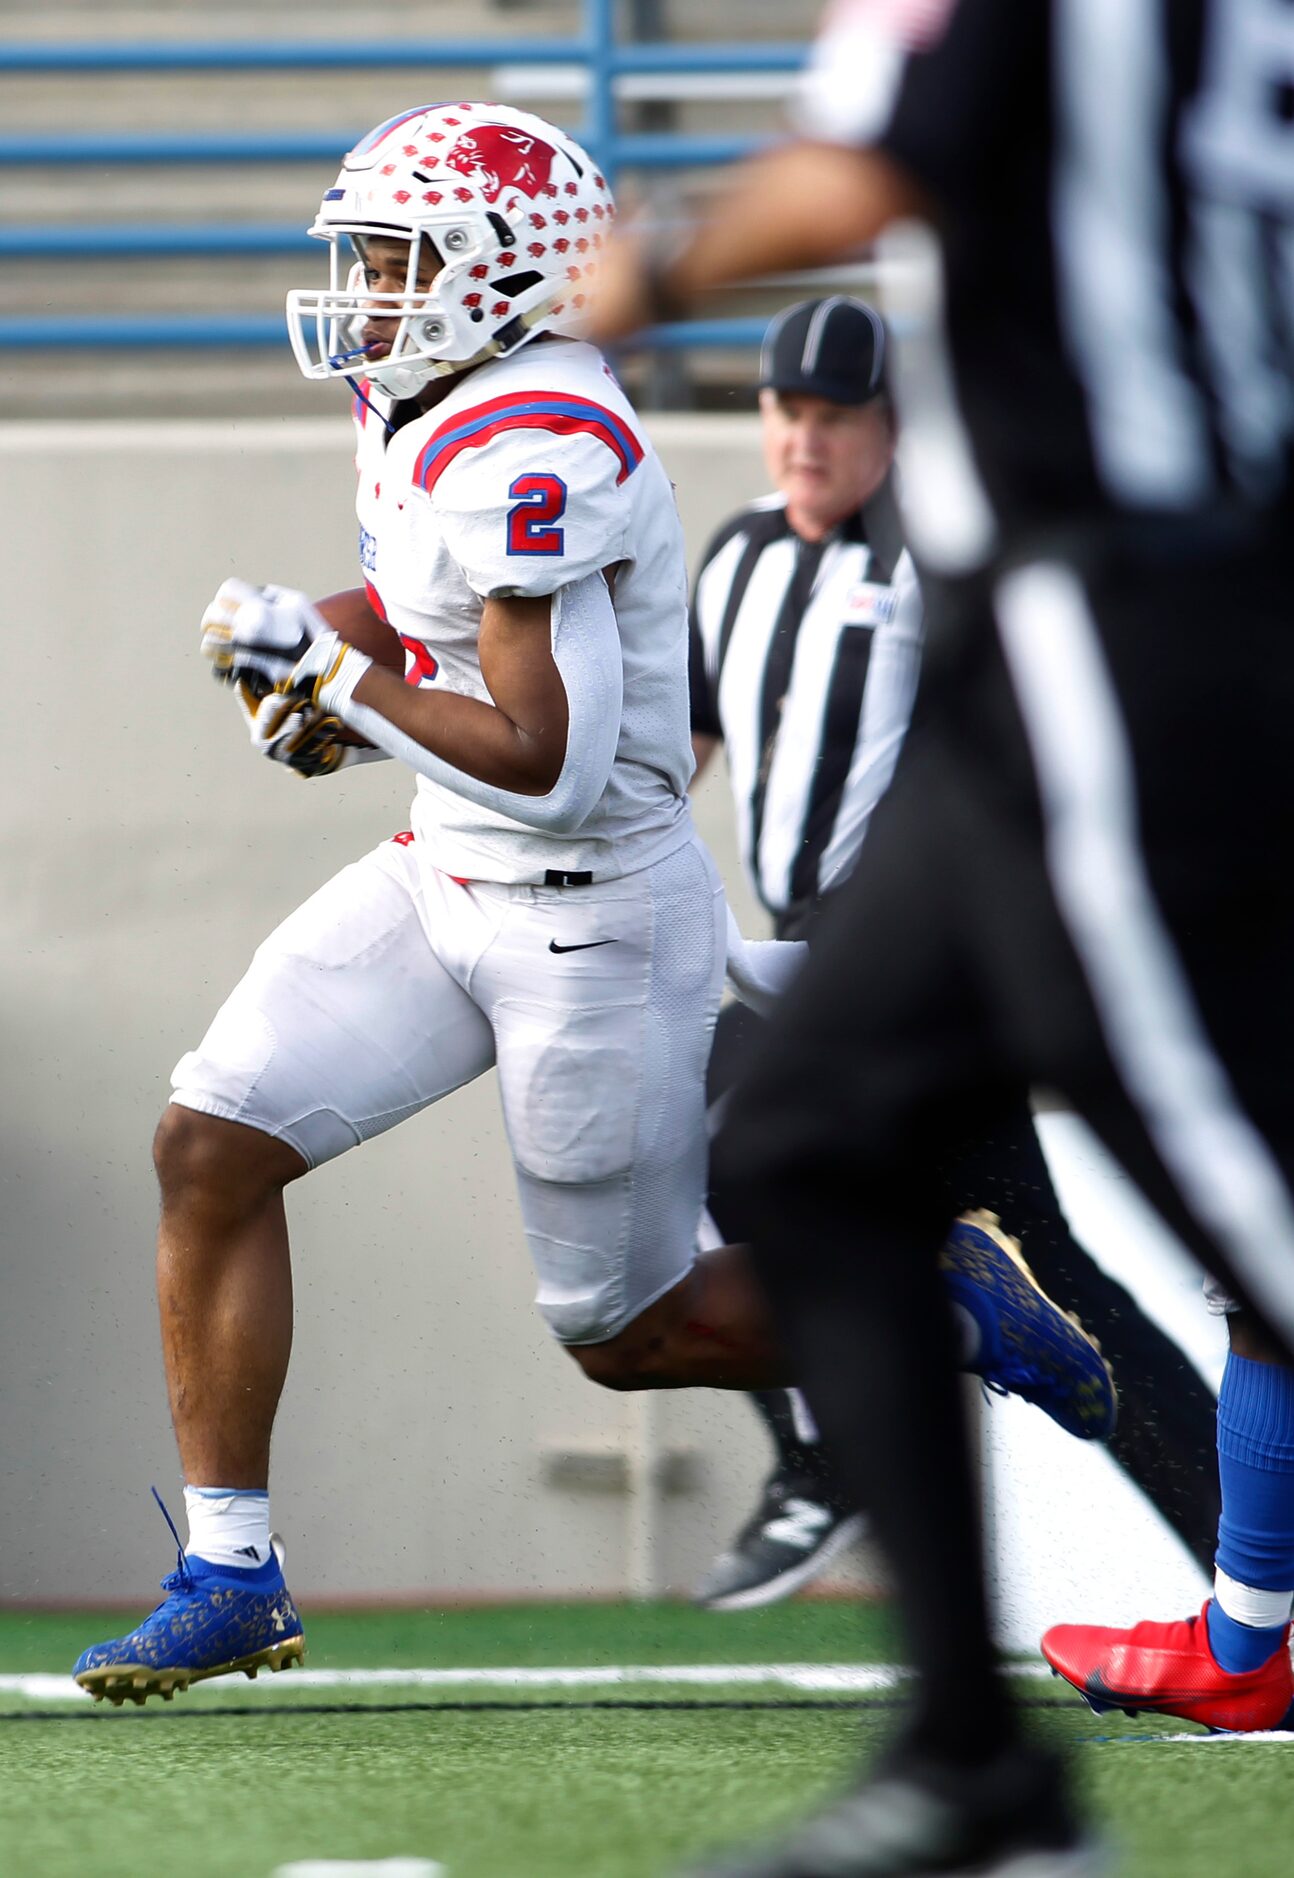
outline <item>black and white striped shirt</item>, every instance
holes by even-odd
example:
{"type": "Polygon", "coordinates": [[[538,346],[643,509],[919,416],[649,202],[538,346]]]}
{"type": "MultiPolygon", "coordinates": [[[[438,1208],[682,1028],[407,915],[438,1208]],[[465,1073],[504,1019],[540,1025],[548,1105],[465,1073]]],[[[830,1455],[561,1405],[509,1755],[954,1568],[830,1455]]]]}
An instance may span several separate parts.
{"type": "Polygon", "coordinates": [[[911,712],[921,648],[921,598],[888,485],[817,545],[803,541],[791,530],[782,496],[770,497],[741,511],[720,530],[705,553],[695,584],[691,633],[692,730],[724,739],[736,810],[740,851],[751,884],[784,933],[793,930],[820,895],[838,882],[853,863],[871,812],[889,782],[911,712]]]}
{"type": "Polygon", "coordinates": [[[1294,484],[1294,6],[1287,0],[835,0],[799,105],[805,134],[884,151],[947,212],[943,248],[950,397],[933,398],[938,372],[928,351],[898,376],[906,443],[927,445],[927,468],[961,467],[963,490],[906,462],[914,543],[938,564],[968,566],[1038,530],[1086,516],[1200,513],[1227,504],[1290,513],[1294,484]],[[941,553],[917,516],[922,497],[937,488],[944,519],[961,527],[961,556],[941,553]]]}

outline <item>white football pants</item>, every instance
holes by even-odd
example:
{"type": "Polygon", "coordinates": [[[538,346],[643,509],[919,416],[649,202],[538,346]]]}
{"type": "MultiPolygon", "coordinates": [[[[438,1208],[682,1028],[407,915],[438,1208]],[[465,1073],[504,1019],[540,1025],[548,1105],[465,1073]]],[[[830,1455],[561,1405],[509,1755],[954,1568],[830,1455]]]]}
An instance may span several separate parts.
{"type": "Polygon", "coordinates": [[[416,842],[406,836],[385,843],[334,877],[270,934],[197,1048],[183,1056],[172,1075],[174,1102],[255,1128],[292,1145],[312,1168],[403,1121],[496,1064],[527,1239],[538,1276],[537,1305],[556,1337],[566,1343],[601,1342],[613,1336],[682,1278],[693,1264],[707,1171],[704,1078],[722,986],[726,946],[724,894],[707,851],[694,836],[670,856],[640,872],[579,888],[460,883],[419,862],[416,842]]]}

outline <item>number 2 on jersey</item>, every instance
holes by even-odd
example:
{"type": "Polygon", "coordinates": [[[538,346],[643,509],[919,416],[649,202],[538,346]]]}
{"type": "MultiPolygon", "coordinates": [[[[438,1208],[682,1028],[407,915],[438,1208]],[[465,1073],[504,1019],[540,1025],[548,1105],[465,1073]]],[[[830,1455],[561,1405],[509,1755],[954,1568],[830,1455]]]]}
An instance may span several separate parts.
{"type": "Polygon", "coordinates": [[[516,478],[507,492],[518,504],[508,514],[507,552],[511,555],[562,554],[564,547],[564,530],[553,525],[564,514],[568,490],[562,479],[550,473],[530,473],[516,478]]]}

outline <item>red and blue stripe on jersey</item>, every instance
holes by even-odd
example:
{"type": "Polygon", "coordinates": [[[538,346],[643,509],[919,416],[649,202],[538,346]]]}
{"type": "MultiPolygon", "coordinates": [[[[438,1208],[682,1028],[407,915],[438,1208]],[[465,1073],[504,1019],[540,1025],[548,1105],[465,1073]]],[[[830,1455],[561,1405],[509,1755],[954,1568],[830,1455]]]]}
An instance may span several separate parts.
{"type": "Polygon", "coordinates": [[[347,381],[354,386],[354,394],[352,398],[352,415],[356,423],[362,428],[366,426],[368,416],[373,407],[370,401],[372,386],[370,379],[361,378],[356,385],[354,380],[347,381]]]}
{"type": "Polygon", "coordinates": [[[589,434],[608,446],[619,462],[616,484],[622,484],[641,462],[645,450],[632,429],[615,413],[595,401],[570,393],[524,392],[503,396],[457,414],[434,432],[417,459],[413,482],[428,492],[462,450],[480,448],[504,432],[528,429],[543,430],[562,435],[589,434]]]}

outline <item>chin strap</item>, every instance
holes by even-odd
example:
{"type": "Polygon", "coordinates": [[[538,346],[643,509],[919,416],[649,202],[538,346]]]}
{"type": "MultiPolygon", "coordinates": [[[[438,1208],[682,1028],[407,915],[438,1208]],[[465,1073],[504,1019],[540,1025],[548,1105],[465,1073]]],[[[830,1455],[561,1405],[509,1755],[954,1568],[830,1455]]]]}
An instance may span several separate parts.
{"type": "MultiPolygon", "coordinates": [[[[344,381],[350,388],[357,402],[366,407],[380,422],[388,436],[394,434],[394,427],[386,417],[381,413],[364,392],[358,380],[348,374],[344,374],[344,381]]],[[[342,355],[340,360],[329,360],[330,364],[337,364],[354,354],[342,355]]]]}

